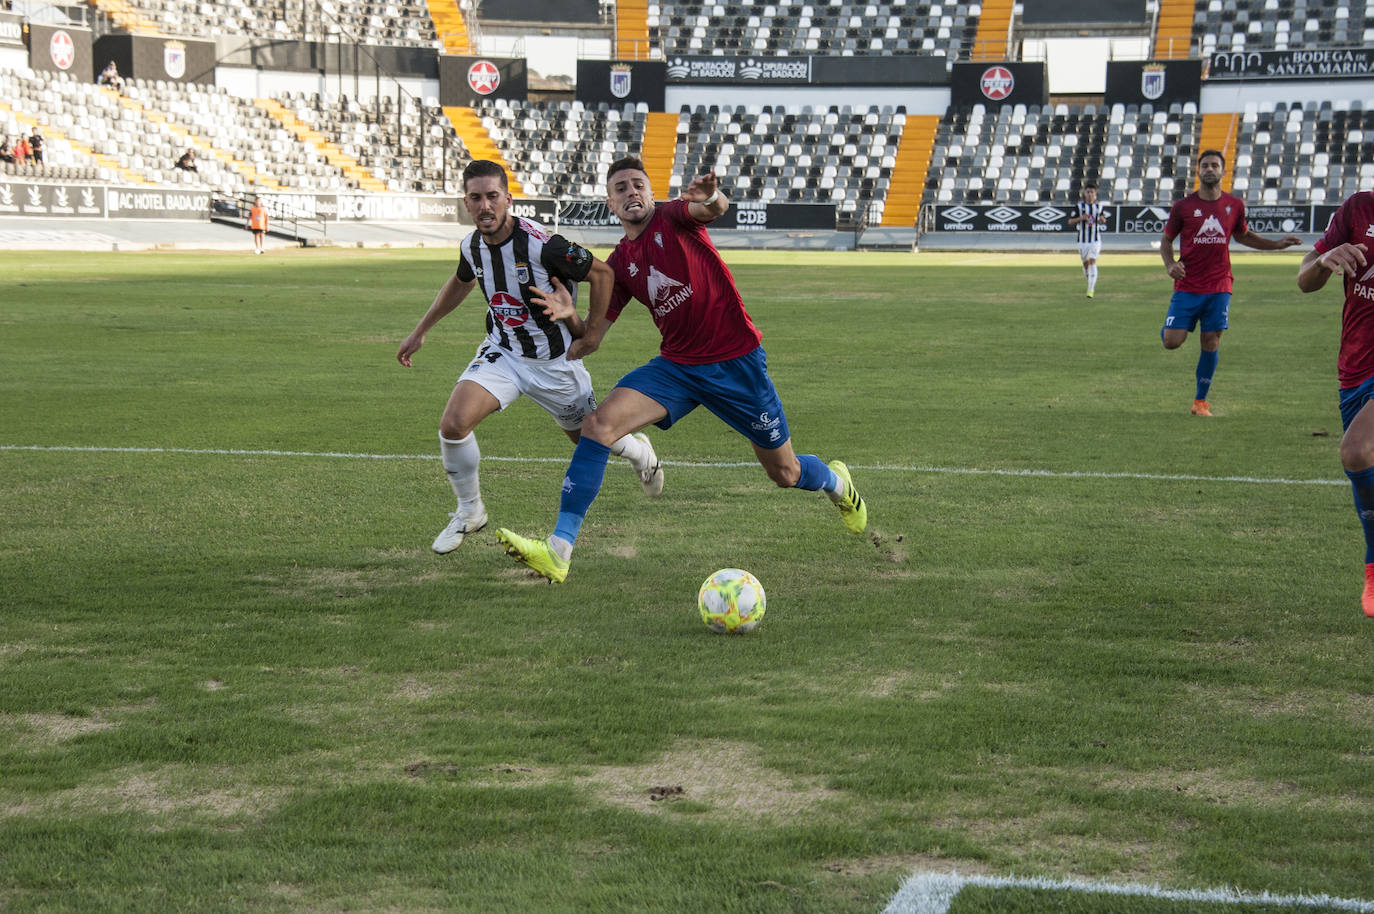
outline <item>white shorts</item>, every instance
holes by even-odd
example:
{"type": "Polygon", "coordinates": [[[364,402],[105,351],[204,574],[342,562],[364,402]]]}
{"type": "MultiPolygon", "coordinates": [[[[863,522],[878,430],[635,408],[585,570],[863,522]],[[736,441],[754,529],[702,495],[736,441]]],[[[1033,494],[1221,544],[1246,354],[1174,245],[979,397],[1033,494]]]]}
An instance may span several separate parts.
{"type": "Polygon", "coordinates": [[[1098,241],[1078,244],[1078,248],[1080,255],[1080,259],[1084,261],[1100,259],[1102,241],[1098,241]]]}
{"type": "Polygon", "coordinates": [[[468,380],[478,384],[494,396],[503,410],[522,395],[527,396],[550,414],[562,429],[579,430],[586,416],[596,407],[596,400],[589,374],[580,360],[569,361],[561,356],[551,360],[529,359],[514,354],[489,342],[483,342],[473,360],[460,376],[459,381],[468,380]]]}

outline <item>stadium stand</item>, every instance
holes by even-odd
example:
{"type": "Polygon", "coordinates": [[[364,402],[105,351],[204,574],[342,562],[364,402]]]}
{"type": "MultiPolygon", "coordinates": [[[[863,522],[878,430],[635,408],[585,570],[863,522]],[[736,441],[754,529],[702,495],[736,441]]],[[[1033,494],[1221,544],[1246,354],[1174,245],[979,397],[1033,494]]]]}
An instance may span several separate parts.
{"type": "Polygon", "coordinates": [[[1104,112],[1095,106],[1006,106],[990,111],[982,105],[953,109],[942,120],[932,154],[931,168],[924,191],[925,202],[978,204],[991,202],[1064,204],[1077,199],[1084,179],[1096,178],[1103,199],[1132,203],[1168,201],[1190,182],[1198,119],[1195,105],[1188,103],[1157,111],[1151,106],[1114,105],[1104,112]]]}
{"type": "Polygon", "coordinates": [[[1323,48],[1374,45],[1374,6],[1359,0],[1336,0],[1332,2],[1307,2],[1303,0],[1197,0],[1197,8],[1192,20],[1192,32],[1198,39],[1201,53],[1205,56],[1217,51],[1274,50],[1323,48]]]}
{"type": "Polygon", "coordinates": [[[683,177],[714,169],[736,200],[803,203],[834,202],[841,214],[866,213],[870,220],[880,220],[906,115],[890,106],[878,108],[762,106],[708,106],[682,110],[679,116],[677,155],[669,193],[677,193],[683,177]]]}
{"type": "Polygon", "coordinates": [[[784,1],[760,6],[714,2],[650,3],[647,9],[648,37],[666,58],[675,55],[827,55],[842,56],[924,53],[959,59],[973,45],[982,7],[977,3],[851,3],[846,0],[806,3],[784,1]]]}
{"type": "Polygon", "coordinates": [[[441,47],[436,29],[423,0],[393,0],[353,3],[336,0],[320,0],[319,4],[293,3],[282,0],[230,0],[190,2],[175,0],[97,0],[93,3],[117,28],[135,33],[210,38],[220,35],[241,35],[264,39],[322,41],[331,40],[341,34],[365,44],[407,47],[441,47]]]}

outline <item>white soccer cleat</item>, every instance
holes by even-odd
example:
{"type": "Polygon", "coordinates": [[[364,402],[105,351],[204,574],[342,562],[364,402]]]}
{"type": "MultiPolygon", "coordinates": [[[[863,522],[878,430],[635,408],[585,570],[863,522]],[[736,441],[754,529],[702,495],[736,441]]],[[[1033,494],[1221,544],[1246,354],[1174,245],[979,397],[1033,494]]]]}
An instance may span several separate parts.
{"type": "Polygon", "coordinates": [[[452,513],[450,522],[437,536],[432,545],[432,550],[438,554],[447,554],[457,549],[463,541],[466,535],[478,532],[488,524],[488,514],[484,511],[479,517],[470,520],[463,518],[459,512],[452,513]]]}
{"type": "Polygon", "coordinates": [[[662,494],[664,483],[664,473],[660,462],[647,435],[643,433],[635,433],[633,437],[642,442],[649,452],[648,466],[644,469],[637,471],[646,495],[652,498],[657,498],[662,494]]]}

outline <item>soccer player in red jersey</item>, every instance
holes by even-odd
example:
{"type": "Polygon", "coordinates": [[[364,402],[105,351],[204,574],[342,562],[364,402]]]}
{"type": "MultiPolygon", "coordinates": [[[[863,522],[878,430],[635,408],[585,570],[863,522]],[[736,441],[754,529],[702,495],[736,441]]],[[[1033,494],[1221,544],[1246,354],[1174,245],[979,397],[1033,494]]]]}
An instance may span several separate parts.
{"type": "MultiPolygon", "coordinates": [[[[641,160],[629,156],[612,163],[607,174],[608,209],[620,219],[625,235],[607,260],[615,274],[615,287],[604,308],[593,297],[583,335],[569,346],[569,359],[592,354],[631,297],[645,304],[662,337],[660,355],[626,375],[587,419],[564,480],[557,524],[548,541],[530,540],[503,529],[497,534],[509,554],[553,582],[565,581],[573,546],[589,507],[599,491],[607,460],[608,443],[653,423],[664,430],[702,405],[748,439],[769,478],[780,487],[827,492],[850,532],[863,533],[868,512],[843,463],[794,452],[784,411],[768,372],[760,335],[746,311],[732,276],[710,239],[705,226],[726,212],[729,204],[713,173],[695,177],[679,199],[657,205],[641,160]]],[[[556,319],[563,313],[549,306],[549,316],[556,319]]]]}
{"type": "Polygon", "coordinates": [[[1303,243],[1295,234],[1274,240],[1256,234],[1246,225],[1244,201],[1223,191],[1220,184],[1226,167],[1222,152],[1212,149],[1203,151],[1198,161],[1199,190],[1173,203],[1159,247],[1166,271],[1173,280],[1175,289],[1161,334],[1164,347],[1169,350],[1180,348],[1194,329],[1201,323],[1200,355],[1196,370],[1196,390],[1191,413],[1206,417],[1212,416],[1207,398],[1218,361],[1219,339],[1228,325],[1228,314],[1233,284],[1229,252],[1231,239],[1257,250],[1278,250],[1303,243]],[[1180,237],[1180,259],[1175,259],[1173,240],[1180,237]]]}
{"type": "Polygon", "coordinates": [[[1374,412],[1365,407],[1374,396],[1374,266],[1370,255],[1374,245],[1374,192],[1364,191],[1349,196],[1332,219],[1325,234],[1303,260],[1297,281],[1303,293],[1321,289],[1333,273],[1343,274],[1345,298],[1337,368],[1340,391],[1339,405],[1344,431],[1340,446],[1341,461],[1352,486],[1357,515],[1363,528],[1366,545],[1365,583],[1362,595],[1362,609],[1366,616],[1374,617],[1374,412]]]}

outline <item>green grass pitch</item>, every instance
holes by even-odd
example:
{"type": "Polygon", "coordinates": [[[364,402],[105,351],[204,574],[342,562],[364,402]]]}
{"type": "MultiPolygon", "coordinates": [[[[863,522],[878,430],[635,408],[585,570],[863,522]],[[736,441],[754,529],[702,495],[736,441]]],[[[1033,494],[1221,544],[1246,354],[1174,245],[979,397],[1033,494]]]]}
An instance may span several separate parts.
{"type": "MultiPolygon", "coordinates": [[[[765,343],[798,451],[846,460],[870,508],[870,531],[853,537],[824,498],[771,486],[744,440],[701,411],[653,438],[668,471],[663,499],[646,501],[630,469],[613,461],[563,586],[541,584],[500,551],[494,528],[548,533],[570,444],[528,400],[480,426],[483,490],[493,525],[444,558],[428,550],[453,503],[437,457],[437,418],[482,329],[475,298],[438,327],[407,370],[393,355],[454,266],[455,251],[316,251],[269,255],[0,253],[0,909],[7,911],[876,912],[918,870],[1370,898],[1374,872],[1374,624],[1358,610],[1364,548],[1339,463],[1335,370],[1342,297],[1296,292],[1297,254],[1236,255],[1237,288],[1206,420],[1189,416],[1197,343],[1165,353],[1158,338],[1170,287],[1156,256],[1105,254],[1094,301],[1072,255],[726,253],[765,343]],[[722,566],[751,570],[768,589],[767,619],[748,636],[713,636],[695,612],[700,581],[722,566]]],[[[633,304],[587,364],[601,394],[657,349],[645,309],[633,304]]],[[[953,910],[1046,910],[1042,891],[977,889],[953,910]]],[[[1175,911],[1161,902],[1082,895],[1062,911],[1175,911]]]]}

